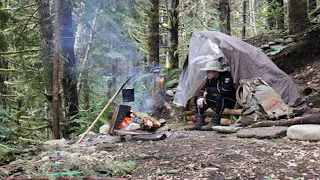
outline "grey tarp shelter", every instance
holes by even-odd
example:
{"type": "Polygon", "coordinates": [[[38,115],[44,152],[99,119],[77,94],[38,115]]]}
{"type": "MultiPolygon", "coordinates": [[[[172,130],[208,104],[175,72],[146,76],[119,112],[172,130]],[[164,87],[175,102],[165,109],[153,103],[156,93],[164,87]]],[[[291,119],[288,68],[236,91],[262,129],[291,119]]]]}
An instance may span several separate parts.
{"type": "Polygon", "coordinates": [[[206,62],[211,61],[218,60],[222,63],[224,68],[230,71],[233,77],[236,89],[241,79],[250,79],[254,77],[260,77],[264,80],[280,95],[284,102],[294,109],[295,114],[302,114],[307,107],[305,101],[299,93],[296,86],[292,80],[287,74],[277,67],[271,59],[259,49],[247,43],[220,32],[206,31],[193,33],[190,41],[188,57],[188,65],[181,74],[178,87],[174,99],[174,104],[181,106],[185,106],[190,98],[192,98],[195,93],[206,77],[204,72],[198,71],[205,66],[206,62]]]}

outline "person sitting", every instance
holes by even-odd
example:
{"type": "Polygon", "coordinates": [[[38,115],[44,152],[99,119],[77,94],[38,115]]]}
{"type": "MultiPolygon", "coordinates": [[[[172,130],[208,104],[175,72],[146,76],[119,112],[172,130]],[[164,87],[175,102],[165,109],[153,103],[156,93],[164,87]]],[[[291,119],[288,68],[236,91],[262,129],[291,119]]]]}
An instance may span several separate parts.
{"type": "Polygon", "coordinates": [[[185,130],[201,130],[208,131],[212,130],[212,126],[220,125],[220,120],[223,112],[225,108],[234,108],[236,103],[236,91],[233,85],[233,79],[230,72],[223,69],[221,63],[215,60],[216,61],[211,61],[207,62],[204,68],[200,69],[201,71],[205,71],[207,76],[204,87],[200,90],[198,94],[195,98],[195,104],[196,110],[195,115],[196,119],[196,123],[192,125],[185,128],[185,130]],[[204,118],[204,112],[209,108],[215,111],[212,117],[211,122],[205,125],[204,118]]]}

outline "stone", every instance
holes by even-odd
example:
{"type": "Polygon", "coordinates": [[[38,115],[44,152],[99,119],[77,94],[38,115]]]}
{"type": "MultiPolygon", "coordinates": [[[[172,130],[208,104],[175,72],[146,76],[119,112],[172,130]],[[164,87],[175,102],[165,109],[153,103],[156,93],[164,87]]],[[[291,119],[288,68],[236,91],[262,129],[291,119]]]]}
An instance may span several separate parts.
{"type": "MultiPolygon", "coordinates": [[[[82,143],[83,142],[88,142],[95,138],[96,138],[97,135],[98,134],[92,131],[89,131],[83,139],[82,143]]],[[[77,136],[79,137],[79,138],[83,136],[85,134],[83,133],[77,136]]]]}
{"type": "Polygon", "coordinates": [[[294,125],[289,127],[287,133],[287,137],[290,139],[296,140],[311,141],[319,141],[320,139],[320,125],[314,124],[305,124],[301,125],[294,125]]]}
{"type": "Polygon", "coordinates": [[[62,138],[63,139],[54,140],[50,140],[43,143],[43,144],[48,145],[57,145],[66,144],[67,143],[66,139],[62,138]]]}
{"type": "Polygon", "coordinates": [[[250,128],[242,129],[237,132],[237,137],[242,138],[251,138],[266,139],[277,138],[285,136],[287,131],[288,127],[282,126],[274,126],[270,127],[266,127],[250,128]]]}
{"type": "Polygon", "coordinates": [[[99,133],[102,134],[109,134],[109,125],[107,124],[102,125],[99,129],[99,133]]]}
{"type": "Polygon", "coordinates": [[[66,158],[67,159],[73,160],[77,160],[81,155],[80,153],[71,153],[67,155],[66,158]]]}
{"type": "Polygon", "coordinates": [[[271,41],[269,43],[268,41],[268,45],[272,46],[270,45],[276,45],[276,43],[271,41]]]}
{"type": "Polygon", "coordinates": [[[294,39],[290,37],[288,39],[287,37],[284,41],[284,43],[289,44],[295,41],[294,40],[294,39]]]}
{"type": "Polygon", "coordinates": [[[93,141],[88,142],[89,145],[93,146],[105,144],[113,144],[119,142],[121,142],[121,138],[119,136],[103,135],[99,135],[95,138],[91,140],[93,141]]]}
{"type": "Polygon", "coordinates": [[[241,128],[242,130],[242,127],[228,126],[214,126],[212,127],[213,131],[216,131],[222,133],[235,133],[239,131],[241,128]]]}
{"type": "Polygon", "coordinates": [[[48,150],[57,149],[63,149],[68,147],[71,146],[66,143],[69,143],[65,140],[67,139],[61,138],[63,139],[54,140],[50,140],[43,143],[43,147],[48,150]]]}
{"type": "Polygon", "coordinates": [[[50,161],[50,157],[49,156],[46,156],[42,157],[41,161],[50,161]]]}
{"type": "Polygon", "coordinates": [[[274,46],[270,46],[270,49],[275,51],[280,49],[280,50],[284,48],[284,46],[280,45],[272,45],[274,46]]]}
{"type": "Polygon", "coordinates": [[[271,47],[267,44],[263,45],[262,45],[259,47],[263,50],[269,49],[271,47]]]}
{"type": "Polygon", "coordinates": [[[283,43],[284,41],[284,39],[282,38],[278,38],[274,40],[276,43],[283,43]]]}

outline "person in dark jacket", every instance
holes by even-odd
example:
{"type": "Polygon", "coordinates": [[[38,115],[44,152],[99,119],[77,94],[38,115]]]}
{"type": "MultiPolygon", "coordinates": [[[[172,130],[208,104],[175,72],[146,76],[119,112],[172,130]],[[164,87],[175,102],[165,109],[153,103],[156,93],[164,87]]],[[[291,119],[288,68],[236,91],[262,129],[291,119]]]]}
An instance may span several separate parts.
{"type": "Polygon", "coordinates": [[[202,130],[207,131],[212,130],[212,126],[220,125],[220,120],[223,112],[225,108],[234,108],[236,103],[236,91],[233,85],[233,79],[230,72],[223,69],[219,61],[209,61],[204,68],[200,69],[202,71],[206,71],[207,78],[206,78],[204,87],[200,90],[198,94],[195,98],[196,114],[195,113],[196,118],[196,122],[195,124],[185,128],[185,130],[202,130]],[[211,122],[205,126],[204,117],[204,112],[209,108],[213,109],[215,113],[212,116],[211,122]]]}

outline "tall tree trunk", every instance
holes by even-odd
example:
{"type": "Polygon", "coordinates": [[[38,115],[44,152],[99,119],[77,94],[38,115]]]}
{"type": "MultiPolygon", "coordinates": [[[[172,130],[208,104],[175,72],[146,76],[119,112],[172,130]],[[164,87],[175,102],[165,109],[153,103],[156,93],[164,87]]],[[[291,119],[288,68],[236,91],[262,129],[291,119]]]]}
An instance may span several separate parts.
{"type": "Polygon", "coordinates": [[[60,0],[56,0],[55,3],[55,39],[54,52],[53,73],[53,88],[52,97],[53,97],[52,101],[53,117],[52,124],[53,138],[56,139],[60,139],[60,127],[59,108],[59,69],[60,49],[60,38],[61,34],[60,29],[60,25],[59,20],[60,22],[60,17],[61,11],[60,13],[61,7],[60,0]]]}
{"type": "Polygon", "coordinates": [[[159,65],[159,0],[150,0],[152,4],[152,7],[149,16],[149,23],[148,21],[149,26],[148,39],[148,44],[149,48],[148,52],[147,65],[150,66],[153,64],[159,65]]]}
{"type": "MultiPolygon", "coordinates": [[[[5,84],[5,81],[9,80],[8,79],[7,75],[3,74],[0,74],[0,94],[3,95],[7,94],[7,88],[5,84]]],[[[8,69],[8,64],[4,58],[2,57],[0,57],[0,68],[3,69],[8,69]]],[[[7,107],[6,99],[3,97],[1,97],[0,102],[0,107],[1,105],[3,109],[6,109],[7,107]]],[[[0,48],[1,53],[2,52],[7,50],[2,50],[5,48],[0,48]]],[[[1,38],[0,40],[1,42],[1,38]]]]}
{"type": "Polygon", "coordinates": [[[250,2],[249,0],[249,10],[250,14],[249,18],[250,16],[249,20],[250,18],[249,26],[253,27],[251,29],[251,35],[255,35],[257,34],[256,21],[256,8],[255,4],[256,4],[255,0],[251,0],[250,2]]]}
{"type": "Polygon", "coordinates": [[[243,22],[242,35],[242,39],[245,39],[246,37],[246,12],[247,0],[242,0],[243,13],[242,17],[243,15],[243,22]]]}
{"type": "Polygon", "coordinates": [[[52,56],[54,47],[53,40],[53,23],[51,18],[50,9],[50,5],[49,0],[35,0],[37,6],[40,19],[40,27],[42,35],[42,43],[43,41],[42,49],[40,53],[40,57],[42,61],[46,74],[45,82],[46,84],[44,88],[45,88],[45,94],[47,98],[48,104],[48,109],[47,111],[48,115],[47,119],[51,120],[52,122],[52,98],[53,72],[53,66],[52,62],[53,62],[52,56]]]}
{"type": "Polygon", "coordinates": [[[308,0],[308,6],[309,12],[311,12],[315,9],[317,8],[317,0],[308,0]]]}
{"type": "Polygon", "coordinates": [[[64,95],[64,99],[65,123],[65,128],[62,133],[67,136],[69,135],[68,128],[69,130],[69,121],[71,117],[78,114],[78,103],[77,82],[77,78],[75,73],[76,67],[75,57],[74,52],[74,34],[72,14],[72,7],[71,0],[61,0],[61,20],[60,24],[61,28],[61,47],[62,52],[65,62],[63,65],[63,73],[62,82],[64,95]]]}
{"type": "Polygon", "coordinates": [[[295,34],[303,32],[311,26],[310,20],[308,16],[308,1],[306,0],[289,0],[288,4],[289,20],[289,33],[291,34],[295,34]]]}
{"type": "Polygon", "coordinates": [[[230,18],[230,9],[229,0],[221,0],[219,1],[220,15],[220,31],[229,35],[231,35],[231,31],[230,18]]]}
{"type": "Polygon", "coordinates": [[[84,109],[87,110],[90,108],[90,95],[89,78],[89,71],[90,73],[89,67],[90,69],[89,57],[91,53],[93,40],[93,36],[96,24],[99,7],[97,7],[95,11],[94,17],[92,23],[90,31],[89,36],[87,47],[83,62],[82,61],[83,73],[83,78],[81,78],[82,76],[82,74],[79,75],[79,82],[80,86],[78,84],[79,90],[79,95],[80,93],[82,88],[81,87],[81,80],[83,84],[82,83],[83,88],[84,100],[85,106],[84,104],[84,109]]]}
{"type": "Polygon", "coordinates": [[[178,44],[178,40],[179,20],[179,10],[177,9],[179,5],[179,0],[170,0],[169,3],[169,27],[170,29],[168,34],[169,38],[168,36],[169,41],[168,42],[169,48],[168,52],[169,51],[168,59],[169,63],[167,63],[167,68],[172,69],[178,68],[179,67],[179,63],[178,44]]]}
{"type": "Polygon", "coordinates": [[[277,0],[277,1],[279,5],[282,9],[282,11],[277,14],[277,29],[280,30],[285,30],[284,23],[284,9],[283,11],[284,7],[284,3],[283,0],[277,0]]]}
{"type": "MultiPolygon", "coordinates": [[[[0,73],[0,94],[3,95],[7,94],[7,88],[5,84],[6,83],[4,82],[8,80],[8,76],[6,74],[0,73]]],[[[8,44],[6,43],[6,39],[4,34],[0,31],[0,41],[1,43],[0,48],[0,52],[6,52],[8,47],[8,44]]],[[[0,27],[1,29],[6,26],[7,19],[9,19],[9,17],[4,18],[5,16],[9,16],[10,15],[2,11],[0,11],[0,17],[1,15],[2,19],[0,19],[0,27]]],[[[0,57],[0,68],[3,69],[8,69],[8,63],[5,59],[4,57],[0,57]]],[[[0,107],[1,105],[3,109],[6,109],[7,107],[6,99],[3,97],[1,97],[0,100],[0,107]]],[[[3,8],[1,7],[7,8],[7,6],[8,2],[4,1],[3,3],[1,0],[0,4],[0,8],[3,8]]]]}

